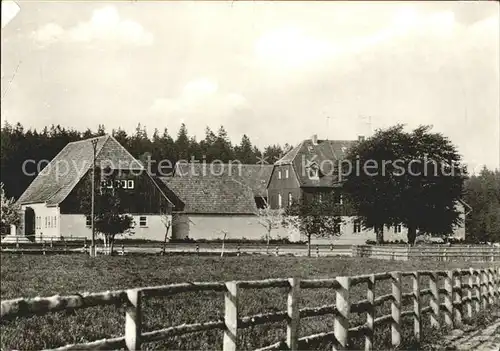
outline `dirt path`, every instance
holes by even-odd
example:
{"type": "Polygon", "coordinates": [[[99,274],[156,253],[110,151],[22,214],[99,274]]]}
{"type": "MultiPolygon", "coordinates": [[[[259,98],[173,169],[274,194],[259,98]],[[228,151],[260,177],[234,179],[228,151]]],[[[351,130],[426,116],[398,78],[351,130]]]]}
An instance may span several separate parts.
{"type": "Polygon", "coordinates": [[[448,350],[465,350],[488,351],[500,351],[500,317],[498,317],[493,323],[486,327],[465,327],[464,330],[453,330],[450,335],[444,338],[442,343],[442,347],[448,350]]]}

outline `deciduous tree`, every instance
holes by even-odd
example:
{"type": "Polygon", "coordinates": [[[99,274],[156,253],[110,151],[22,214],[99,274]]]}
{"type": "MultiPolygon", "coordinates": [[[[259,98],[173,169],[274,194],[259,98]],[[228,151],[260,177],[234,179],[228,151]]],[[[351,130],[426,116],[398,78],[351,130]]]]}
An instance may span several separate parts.
{"type": "Polygon", "coordinates": [[[283,225],[286,227],[291,227],[299,231],[307,237],[308,247],[308,256],[311,256],[311,241],[312,237],[329,237],[341,235],[340,227],[342,220],[338,213],[338,207],[333,194],[323,194],[324,196],[308,200],[304,199],[293,203],[285,209],[283,225]]]}
{"type": "Polygon", "coordinates": [[[461,163],[461,157],[456,148],[448,138],[439,133],[432,133],[429,126],[421,126],[410,132],[405,132],[402,124],[384,130],[380,130],[372,137],[352,147],[342,165],[342,179],[343,187],[363,226],[375,229],[378,243],[383,241],[383,226],[405,225],[408,229],[408,243],[414,244],[417,231],[437,236],[445,236],[451,234],[454,226],[462,224],[456,204],[462,197],[464,180],[466,176],[465,168],[461,163]]]}

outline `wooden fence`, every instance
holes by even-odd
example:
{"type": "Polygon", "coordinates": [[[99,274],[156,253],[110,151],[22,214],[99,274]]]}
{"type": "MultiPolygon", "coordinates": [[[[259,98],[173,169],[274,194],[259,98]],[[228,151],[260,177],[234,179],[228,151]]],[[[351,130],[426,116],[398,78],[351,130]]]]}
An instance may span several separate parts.
{"type": "Polygon", "coordinates": [[[14,299],[1,302],[1,320],[57,311],[108,305],[125,305],[125,336],[100,340],[88,343],[63,346],[55,350],[116,349],[138,350],[144,344],[190,333],[211,330],[224,330],[223,351],[236,350],[239,330],[253,326],[273,322],[286,321],[286,339],[260,349],[269,350],[287,349],[292,350],[305,349],[312,341],[327,340],[332,342],[334,350],[349,349],[351,339],[355,334],[364,336],[365,350],[373,350],[375,329],[383,324],[390,324],[392,343],[395,348],[402,342],[402,317],[413,318],[413,332],[417,342],[422,339],[422,320],[427,314],[433,327],[437,328],[441,326],[460,327],[463,318],[474,318],[474,314],[500,301],[500,267],[491,267],[486,269],[475,269],[443,271],[393,272],[353,276],[346,276],[327,279],[302,279],[298,278],[249,281],[186,283],[78,295],[25,299],[14,299]],[[173,326],[164,329],[146,332],[142,330],[142,306],[144,299],[194,291],[219,291],[225,294],[225,316],[223,320],[173,326]],[[288,288],[287,310],[250,316],[240,316],[238,302],[240,289],[261,289],[265,288],[288,288]],[[336,303],[331,305],[300,308],[298,302],[304,290],[326,288],[336,291],[336,303]],[[299,335],[300,318],[333,315],[335,319],[333,331],[304,336],[299,335]],[[378,283],[385,280],[391,281],[391,293],[375,297],[375,288],[378,283]],[[354,302],[351,295],[353,287],[362,284],[366,286],[366,299],[354,302]],[[375,315],[376,307],[386,302],[391,302],[391,314],[379,316],[375,315]],[[366,314],[366,323],[355,326],[350,325],[353,314],[366,314]],[[412,291],[402,292],[402,277],[412,277],[413,285],[412,291]],[[403,310],[403,302],[409,299],[413,300],[411,309],[403,310]],[[422,277],[428,277],[428,288],[422,289],[422,277]],[[423,306],[423,296],[429,296],[429,305],[423,306]]]}
{"type": "MultiPolygon", "coordinates": [[[[421,245],[412,247],[405,245],[387,245],[383,246],[361,245],[335,245],[311,245],[311,255],[316,257],[335,256],[365,257],[370,258],[394,260],[431,259],[446,261],[459,260],[482,261],[500,261],[500,247],[484,245],[421,245]]],[[[88,252],[90,241],[84,237],[45,237],[31,243],[1,243],[1,252],[26,253],[65,253],[88,252]]],[[[303,256],[307,255],[307,245],[287,244],[283,245],[247,244],[226,243],[224,251],[226,255],[262,254],[303,256]]],[[[201,254],[222,254],[222,243],[168,243],[164,249],[168,253],[201,254]]],[[[163,243],[119,243],[115,244],[115,250],[120,254],[139,252],[140,253],[162,253],[163,243]]],[[[104,252],[103,244],[98,244],[98,251],[104,252]]]]}

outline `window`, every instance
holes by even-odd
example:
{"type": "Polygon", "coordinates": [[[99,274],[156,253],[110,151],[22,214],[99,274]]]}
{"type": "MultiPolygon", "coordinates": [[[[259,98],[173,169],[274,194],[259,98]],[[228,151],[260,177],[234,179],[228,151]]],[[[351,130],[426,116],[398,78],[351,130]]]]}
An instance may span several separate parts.
{"type": "Polygon", "coordinates": [[[319,177],[319,175],[318,166],[314,163],[310,165],[308,169],[308,175],[310,179],[318,179],[319,177]]]}
{"type": "Polygon", "coordinates": [[[341,227],[340,223],[336,223],[334,227],[334,233],[336,233],[336,234],[341,232],[341,227]]]}
{"type": "Polygon", "coordinates": [[[91,216],[86,216],[86,225],[87,227],[91,227],[92,223],[91,224],[92,220],[91,222],[91,216]]]}
{"type": "Polygon", "coordinates": [[[278,208],[282,208],[282,198],[281,194],[278,194],[278,208]]]}
{"type": "Polygon", "coordinates": [[[48,218],[49,217],[45,216],[45,228],[48,228],[48,218]]]}
{"type": "Polygon", "coordinates": [[[54,228],[57,228],[57,216],[54,216],[54,228]]]}
{"type": "Polygon", "coordinates": [[[129,189],[133,189],[134,187],[134,180],[128,180],[127,183],[127,188],[129,189]]]}
{"type": "Polygon", "coordinates": [[[281,170],[278,170],[278,179],[282,179],[282,174],[281,170]]]}
{"type": "Polygon", "coordinates": [[[121,188],[126,189],[128,188],[128,184],[127,180],[121,180],[121,188]]]}
{"type": "Polygon", "coordinates": [[[139,219],[139,226],[142,227],[147,227],[147,217],[145,216],[140,216],[139,219]]]}
{"type": "Polygon", "coordinates": [[[293,197],[292,193],[289,193],[288,196],[288,206],[291,206],[293,202],[293,197]]]}
{"type": "Polygon", "coordinates": [[[289,177],[289,169],[285,169],[285,179],[288,179],[289,177]]]}
{"type": "Polygon", "coordinates": [[[397,233],[401,233],[401,225],[395,225],[394,228],[394,232],[397,233]]]}
{"type": "Polygon", "coordinates": [[[360,233],[361,231],[361,225],[360,221],[356,220],[353,225],[354,227],[353,229],[354,233],[360,233]]]}

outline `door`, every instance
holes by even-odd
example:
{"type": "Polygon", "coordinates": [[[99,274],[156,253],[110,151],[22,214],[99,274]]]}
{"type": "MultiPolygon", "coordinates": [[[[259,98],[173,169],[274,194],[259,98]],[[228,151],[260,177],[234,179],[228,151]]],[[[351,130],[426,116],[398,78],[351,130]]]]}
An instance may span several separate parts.
{"type": "Polygon", "coordinates": [[[25,235],[34,235],[35,233],[35,214],[34,210],[30,207],[26,207],[25,214],[25,219],[24,223],[25,231],[25,235]]]}

